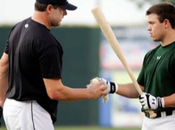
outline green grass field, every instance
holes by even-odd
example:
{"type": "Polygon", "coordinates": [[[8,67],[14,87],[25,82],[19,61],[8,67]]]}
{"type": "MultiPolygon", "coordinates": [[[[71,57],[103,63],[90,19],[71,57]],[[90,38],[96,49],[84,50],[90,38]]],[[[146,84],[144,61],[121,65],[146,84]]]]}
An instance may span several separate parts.
{"type": "Polygon", "coordinates": [[[71,127],[57,127],[56,130],[141,130],[138,128],[112,128],[100,127],[96,127],[82,126],[81,127],[79,126],[75,127],[75,126],[71,127]]]}
{"type": "MultiPolygon", "coordinates": [[[[91,127],[87,126],[70,126],[68,127],[56,127],[55,130],[141,130],[138,128],[109,128],[101,127],[97,127],[89,126],[91,127]]],[[[5,128],[0,128],[0,130],[8,130],[5,128]]]]}

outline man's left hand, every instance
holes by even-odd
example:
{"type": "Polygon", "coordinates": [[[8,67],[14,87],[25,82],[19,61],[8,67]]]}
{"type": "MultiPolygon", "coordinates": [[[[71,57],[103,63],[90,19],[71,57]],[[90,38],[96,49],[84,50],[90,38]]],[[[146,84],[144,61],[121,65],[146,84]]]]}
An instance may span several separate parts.
{"type": "Polygon", "coordinates": [[[163,108],[164,106],[164,99],[159,97],[155,97],[152,95],[148,93],[141,93],[143,94],[139,95],[139,101],[141,104],[143,109],[147,110],[148,109],[153,109],[154,110],[158,108],[163,108]]]}

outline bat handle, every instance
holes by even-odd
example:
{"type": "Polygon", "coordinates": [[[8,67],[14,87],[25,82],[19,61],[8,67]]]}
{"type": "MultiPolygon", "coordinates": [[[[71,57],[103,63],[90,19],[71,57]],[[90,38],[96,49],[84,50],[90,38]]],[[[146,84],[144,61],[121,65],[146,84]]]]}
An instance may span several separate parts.
{"type": "Polygon", "coordinates": [[[157,117],[157,115],[153,110],[149,110],[146,112],[148,112],[151,119],[155,119],[153,118],[157,117]]]}
{"type": "MultiPolygon", "coordinates": [[[[149,117],[152,119],[155,119],[153,118],[157,117],[157,113],[156,113],[152,110],[150,109],[145,112],[149,113],[149,117]]],[[[140,91],[138,91],[140,95],[143,93],[141,89],[138,87],[139,89],[138,90],[140,91]]]]}

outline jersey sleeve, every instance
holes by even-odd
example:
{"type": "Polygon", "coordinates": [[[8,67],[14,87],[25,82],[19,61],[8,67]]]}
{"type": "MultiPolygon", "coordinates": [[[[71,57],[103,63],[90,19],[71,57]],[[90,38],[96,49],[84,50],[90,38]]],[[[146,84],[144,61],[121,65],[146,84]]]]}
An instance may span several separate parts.
{"type": "Polygon", "coordinates": [[[170,59],[169,70],[170,68],[170,73],[173,79],[175,76],[175,52],[170,59]]]}
{"type": "Polygon", "coordinates": [[[148,63],[149,65],[149,60],[151,56],[152,58],[152,55],[158,47],[154,48],[156,49],[151,50],[148,52],[147,53],[144,58],[142,67],[139,75],[137,79],[138,84],[139,84],[145,87],[146,82],[145,79],[146,79],[145,76],[145,68],[146,70],[148,63]]]}
{"type": "Polygon", "coordinates": [[[7,55],[9,51],[9,41],[7,40],[4,50],[4,51],[7,55]]]}
{"type": "Polygon", "coordinates": [[[61,78],[62,62],[62,55],[59,49],[56,45],[51,45],[46,48],[47,49],[42,49],[38,54],[39,63],[41,72],[43,78],[61,78]]]}
{"type": "Polygon", "coordinates": [[[137,79],[138,84],[144,86],[144,68],[142,66],[142,68],[137,79]]]}
{"type": "Polygon", "coordinates": [[[11,32],[12,32],[16,25],[11,29],[11,30],[8,36],[8,38],[6,42],[6,44],[4,50],[4,51],[7,55],[9,51],[9,40],[11,32]]]}
{"type": "Polygon", "coordinates": [[[144,86],[144,75],[145,67],[144,68],[145,64],[146,55],[144,58],[143,64],[141,70],[137,79],[138,84],[144,86]]]}

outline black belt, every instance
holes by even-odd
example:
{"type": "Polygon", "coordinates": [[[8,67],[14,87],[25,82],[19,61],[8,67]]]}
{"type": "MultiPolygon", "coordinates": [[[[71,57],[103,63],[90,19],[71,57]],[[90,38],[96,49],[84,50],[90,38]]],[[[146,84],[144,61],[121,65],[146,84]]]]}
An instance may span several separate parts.
{"type": "MultiPolygon", "coordinates": [[[[161,116],[164,114],[160,114],[163,112],[166,113],[163,115],[167,116],[169,116],[175,114],[175,112],[173,114],[173,112],[174,110],[168,110],[164,111],[154,111],[157,115],[157,116],[153,118],[158,118],[163,117],[165,116],[161,116]]],[[[144,111],[146,117],[150,118],[150,114],[148,112],[144,111]]]]}

